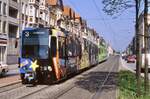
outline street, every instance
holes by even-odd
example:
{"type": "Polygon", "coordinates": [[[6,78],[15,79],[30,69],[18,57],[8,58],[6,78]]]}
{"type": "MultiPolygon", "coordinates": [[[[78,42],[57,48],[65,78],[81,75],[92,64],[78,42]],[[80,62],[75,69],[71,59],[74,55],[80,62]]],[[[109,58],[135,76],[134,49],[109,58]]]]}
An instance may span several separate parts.
{"type": "Polygon", "coordinates": [[[111,56],[108,60],[84,72],[61,83],[48,86],[49,85],[38,85],[34,87],[30,87],[28,86],[22,85],[19,83],[15,85],[9,86],[9,90],[5,90],[8,89],[6,85],[5,88],[1,87],[0,88],[0,95],[1,99],[44,99],[87,99],[116,99],[117,97],[117,74],[119,70],[120,60],[120,56],[111,56]]]}

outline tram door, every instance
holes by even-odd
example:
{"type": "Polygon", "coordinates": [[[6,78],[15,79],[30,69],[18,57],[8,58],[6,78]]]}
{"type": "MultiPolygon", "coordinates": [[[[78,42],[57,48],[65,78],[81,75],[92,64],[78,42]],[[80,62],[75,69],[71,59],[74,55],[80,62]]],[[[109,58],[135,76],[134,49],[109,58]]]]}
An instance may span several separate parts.
{"type": "Polygon", "coordinates": [[[62,77],[63,76],[67,75],[66,74],[66,67],[67,55],[66,50],[67,52],[66,43],[66,37],[59,36],[58,39],[58,45],[59,59],[59,63],[62,77]]]}

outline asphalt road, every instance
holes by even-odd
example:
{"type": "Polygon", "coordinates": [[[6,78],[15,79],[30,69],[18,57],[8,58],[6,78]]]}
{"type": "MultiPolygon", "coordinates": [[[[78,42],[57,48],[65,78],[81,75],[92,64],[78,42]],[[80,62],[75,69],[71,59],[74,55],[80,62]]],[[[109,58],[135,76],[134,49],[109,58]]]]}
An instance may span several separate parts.
{"type": "Polygon", "coordinates": [[[117,97],[117,75],[119,70],[120,62],[120,56],[111,56],[107,61],[100,64],[92,68],[65,81],[61,83],[52,85],[38,85],[34,87],[22,86],[20,86],[10,90],[8,90],[5,92],[0,93],[0,99],[116,99],[117,97]]]}

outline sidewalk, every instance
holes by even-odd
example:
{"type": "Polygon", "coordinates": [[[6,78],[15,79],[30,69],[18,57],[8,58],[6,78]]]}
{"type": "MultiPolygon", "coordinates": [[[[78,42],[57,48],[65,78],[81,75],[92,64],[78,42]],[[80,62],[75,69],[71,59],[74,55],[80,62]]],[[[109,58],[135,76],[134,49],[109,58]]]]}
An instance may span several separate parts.
{"type": "Polygon", "coordinates": [[[18,64],[10,64],[12,65],[8,65],[9,70],[14,70],[18,69],[18,64]]]}
{"type": "Polygon", "coordinates": [[[8,65],[9,70],[5,77],[0,78],[0,87],[11,84],[18,82],[20,82],[20,77],[19,73],[18,64],[10,64],[12,65],[8,65]]]}
{"type": "Polygon", "coordinates": [[[16,75],[14,76],[4,77],[0,79],[0,87],[12,84],[19,82],[21,82],[20,77],[20,75],[16,75]]]}

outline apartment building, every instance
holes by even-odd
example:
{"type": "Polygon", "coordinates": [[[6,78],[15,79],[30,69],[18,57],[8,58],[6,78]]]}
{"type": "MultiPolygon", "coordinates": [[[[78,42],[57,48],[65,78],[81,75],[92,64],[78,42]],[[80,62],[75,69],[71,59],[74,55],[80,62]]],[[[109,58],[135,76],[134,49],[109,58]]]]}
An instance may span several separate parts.
{"type": "Polygon", "coordinates": [[[79,14],[75,13],[75,20],[74,25],[75,29],[74,27],[75,31],[75,33],[76,35],[81,36],[81,32],[82,20],[81,16],[79,14]]]}
{"type": "Polygon", "coordinates": [[[21,0],[21,9],[20,7],[21,11],[21,17],[20,15],[21,21],[21,27],[20,25],[21,30],[22,30],[29,26],[28,18],[29,16],[29,9],[28,11],[29,7],[29,3],[27,2],[30,0],[21,0]]]}
{"type": "Polygon", "coordinates": [[[56,28],[59,28],[60,26],[61,21],[63,20],[62,17],[63,17],[62,14],[64,9],[63,6],[63,1],[61,0],[48,0],[48,4],[50,8],[50,26],[52,26],[56,28]]]}
{"type": "Polygon", "coordinates": [[[83,36],[84,37],[93,39],[95,42],[95,38],[92,30],[91,29],[87,30],[87,24],[85,20],[83,20],[79,14],[75,13],[75,11],[68,6],[63,7],[63,1],[61,0],[0,0],[0,63],[6,63],[8,64],[17,63],[18,59],[19,51],[19,40],[20,32],[24,29],[28,27],[47,27],[51,26],[58,29],[62,28],[63,29],[67,31],[71,34],[74,34],[79,37],[83,36]]]}
{"type": "Polygon", "coordinates": [[[14,56],[15,58],[18,52],[17,48],[15,46],[16,39],[17,35],[19,32],[19,10],[17,10],[21,7],[18,5],[19,1],[20,0],[0,0],[0,53],[1,59],[0,57],[0,62],[5,64],[11,62],[12,59],[14,59],[14,56]]]}
{"type": "Polygon", "coordinates": [[[75,18],[72,13],[75,12],[68,6],[64,6],[63,16],[65,24],[65,28],[67,32],[68,31],[72,33],[73,33],[73,27],[72,29],[74,21],[75,18]]]}
{"type": "Polygon", "coordinates": [[[47,0],[22,0],[22,21],[23,19],[22,23],[23,25],[22,29],[24,29],[26,27],[44,27],[49,25],[49,8],[47,2],[47,0]]]}
{"type": "Polygon", "coordinates": [[[19,34],[24,28],[29,27],[42,27],[49,26],[50,18],[50,11],[47,0],[0,0],[0,63],[6,63],[8,64],[17,63],[18,60],[19,50],[18,42],[19,38],[19,34]]]}
{"type": "Polygon", "coordinates": [[[6,64],[6,60],[7,56],[6,58],[7,54],[7,39],[8,39],[7,37],[8,33],[7,35],[8,29],[7,30],[8,24],[8,19],[7,21],[8,11],[7,13],[8,6],[8,0],[1,0],[0,3],[0,64],[6,64]]]}
{"type": "MultiPolygon", "coordinates": [[[[141,47],[140,51],[142,54],[141,60],[142,62],[142,67],[144,67],[145,53],[144,54],[145,50],[144,52],[145,48],[144,36],[141,35],[144,35],[144,13],[143,11],[140,15],[139,20],[138,24],[139,22],[139,31],[140,37],[139,35],[140,39],[139,38],[140,42],[139,45],[140,43],[140,49],[141,47]]],[[[150,32],[150,14],[148,14],[148,26],[149,24],[148,30],[149,28],[148,32],[150,32]]],[[[148,59],[148,64],[150,64],[150,53],[148,53],[148,57],[147,55],[148,59]]],[[[149,45],[148,48],[149,51],[147,51],[150,52],[150,44],[147,45],[149,45]]],[[[149,36],[150,36],[150,35],[149,34],[149,36]]],[[[148,42],[149,42],[149,41],[148,40],[148,42]]]]}
{"type": "Polygon", "coordinates": [[[21,6],[20,4],[20,0],[8,0],[8,9],[6,9],[8,14],[7,16],[8,24],[7,30],[9,31],[7,31],[8,37],[7,52],[7,63],[9,64],[13,63],[17,63],[17,59],[19,58],[17,58],[19,53],[19,46],[16,45],[18,41],[17,37],[18,39],[19,37],[19,32],[21,31],[20,28],[21,23],[20,22],[20,10],[21,6]]]}

